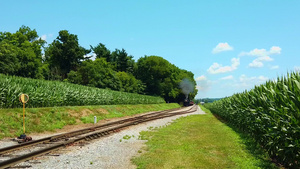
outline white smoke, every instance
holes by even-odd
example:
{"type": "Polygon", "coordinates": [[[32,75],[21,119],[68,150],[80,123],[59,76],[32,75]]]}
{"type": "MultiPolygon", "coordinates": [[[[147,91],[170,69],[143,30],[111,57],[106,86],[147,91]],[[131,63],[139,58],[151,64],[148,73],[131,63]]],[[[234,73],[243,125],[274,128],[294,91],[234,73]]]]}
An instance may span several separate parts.
{"type": "Polygon", "coordinates": [[[179,85],[181,89],[183,94],[185,94],[186,98],[188,98],[189,93],[190,93],[194,91],[194,85],[189,79],[185,78],[184,78],[180,83],[179,85]]]}

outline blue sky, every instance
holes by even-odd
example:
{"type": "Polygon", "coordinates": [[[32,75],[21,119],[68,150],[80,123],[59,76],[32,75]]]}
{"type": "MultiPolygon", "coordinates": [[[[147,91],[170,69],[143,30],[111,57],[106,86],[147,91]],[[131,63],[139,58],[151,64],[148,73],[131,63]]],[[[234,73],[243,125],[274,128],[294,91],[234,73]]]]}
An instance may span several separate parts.
{"type": "Polygon", "coordinates": [[[195,98],[214,97],[223,97],[247,90],[268,80],[272,80],[289,72],[300,68],[300,58],[299,54],[300,46],[300,0],[294,0],[226,0],[205,1],[177,0],[112,0],[108,1],[92,0],[81,1],[77,0],[53,0],[49,1],[33,0],[23,1],[19,0],[9,1],[0,0],[0,32],[16,32],[20,26],[24,25],[36,30],[40,36],[50,43],[56,38],[60,30],[67,30],[71,33],[78,35],[80,45],[87,48],[102,43],[111,50],[124,48],[136,60],[145,55],[155,55],[160,56],[179,67],[193,72],[197,81],[198,94],[195,98]]]}

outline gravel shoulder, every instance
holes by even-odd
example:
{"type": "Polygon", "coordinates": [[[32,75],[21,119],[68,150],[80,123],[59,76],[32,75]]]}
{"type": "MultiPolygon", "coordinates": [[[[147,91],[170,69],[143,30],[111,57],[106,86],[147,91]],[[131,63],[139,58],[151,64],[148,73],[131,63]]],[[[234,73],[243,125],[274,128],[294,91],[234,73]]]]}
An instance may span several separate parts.
{"type": "MultiPolygon", "coordinates": [[[[149,130],[149,128],[156,127],[164,126],[170,124],[174,120],[180,117],[195,114],[205,114],[198,105],[198,111],[193,113],[160,119],[137,125],[129,127],[117,133],[90,142],[86,145],[82,146],[80,145],[70,146],[57,152],[52,154],[59,154],[59,156],[43,156],[27,162],[22,163],[22,165],[31,165],[33,169],[46,168],[71,168],[77,169],[87,168],[85,169],[94,168],[101,168],[110,169],[121,168],[125,168],[132,169],[137,167],[131,163],[131,158],[140,154],[139,152],[145,145],[145,140],[138,140],[139,132],[149,130]],[[129,136],[129,139],[124,139],[123,136],[129,136]]],[[[0,142],[1,148],[6,143],[5,147],[9,143],[6,139],[0,142]]],[[[37,137],[45,137],[50,135],[41,135],[37,136],[31,136],[37,139],[37,137]]]]}

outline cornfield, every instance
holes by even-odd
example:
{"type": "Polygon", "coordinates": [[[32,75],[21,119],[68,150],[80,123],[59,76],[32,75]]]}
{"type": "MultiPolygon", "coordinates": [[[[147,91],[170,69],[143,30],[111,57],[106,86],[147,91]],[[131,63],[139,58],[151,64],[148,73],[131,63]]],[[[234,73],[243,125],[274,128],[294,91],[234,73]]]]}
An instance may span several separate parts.
{"type": "Polygon", "coordinates": [[[15,108],[22,107],[22,105],[19,101],[19,96],[21,93],[25,93],[29,95],[30,99],[28,103],[26,103],[26,107],[42,107],[65,106],[71,106],[94,105],[100,105],[123,104],[148,104],[163,103],[165,102],[162,98],[158,97],[121,92],[104,89],[95,88],[73,84],[62,82],[41,80],[9,76],[4,75],[0,73],[0,108],[15,108]]]}
{"type": "Polygon", "coordinates": [[[206,108],[210,109],[212,113],[216,114],[228,122],[254,137],[258,143],[265,148],[272,158],[274,158],[288,168],[300,168],[300,77],[299,72],[291,72],[293,73],[288,73],[286,77],[277,78],[277,80],[269,81],[262,85],[258,86],[251,90],[231,96],[209,104],[205,104],[206,108]]]}

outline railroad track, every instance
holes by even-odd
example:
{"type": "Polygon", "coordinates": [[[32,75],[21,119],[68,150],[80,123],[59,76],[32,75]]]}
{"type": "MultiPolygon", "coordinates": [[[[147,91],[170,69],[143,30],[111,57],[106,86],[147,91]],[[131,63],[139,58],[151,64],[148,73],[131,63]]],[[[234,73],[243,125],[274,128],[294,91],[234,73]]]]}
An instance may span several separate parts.
{"type": "Polygon", "coordinates": [[[17,145],[6,147],[0,149],[0,156],[4,156],[8,157],[10,156],[14,157],[4,161],[0,161],[0,169],[5,168],[11,167],[21,162],[26,161],[35,157],[43,155],[49,153],[53,151],[73,144],[82,141],[87,141],[99,138],[118,131],[127,127],[141,123],[158,119],[179,115],[195,112],[199,106],[193,105],[188,110],[184,110],[181,108],[173,109],[155,112],[128,118],[92,127],[61,134],[48,137],[23,143],[17,145]],[[8,154],[19,150],[25,150],[41,144],[46,145],[45,147],[39,149],[32,152],[20,155],[16,155],[8,154]]]}

